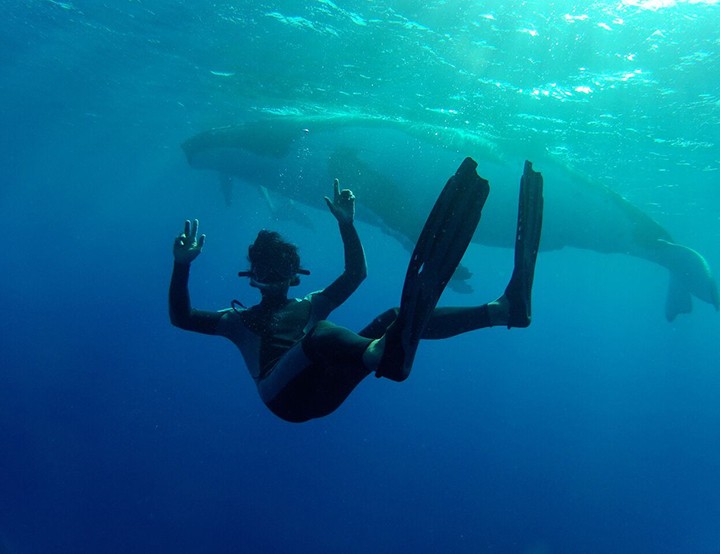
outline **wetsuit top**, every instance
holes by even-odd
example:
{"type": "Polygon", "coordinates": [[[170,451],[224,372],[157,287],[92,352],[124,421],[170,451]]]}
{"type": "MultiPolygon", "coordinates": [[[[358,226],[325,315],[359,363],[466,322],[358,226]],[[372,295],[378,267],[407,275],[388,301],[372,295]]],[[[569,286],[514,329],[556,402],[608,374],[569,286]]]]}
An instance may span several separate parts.
{"type": "Polygon", "coordinates": [[[326,318],[337,305],[321,292],[314,292],[302,298],[289,299],[281,308],[269,309],[260,304],[247,309],[231,309],[220,312],[221,317],[217,325],[215,334],[226,337],[238,347],[254,380],[258,382],[270,374],[276,363],[284,354],[298,342],[320,321],[326,318]]]}
{"type": "Polygon", "coordinates": [[[340,227],[345,257],[345,270],[335,281],[323,290],[298,299],[289,299],[282,305],[270,307],[262,303],[247,309],[230,309],[213,312],[192,309],[188,289],[190,265],[174,263],[169,294],[170,319],[173,324],[183,329],[211,335],[224,336],[233,342],[241,352],[251,375],[257,383],[269,374],[278,360],[310,331],[317,322],[323,320],[355,291],[366,275],[366,264],[363,248],[353,223],[342,223],[340,227]]]}

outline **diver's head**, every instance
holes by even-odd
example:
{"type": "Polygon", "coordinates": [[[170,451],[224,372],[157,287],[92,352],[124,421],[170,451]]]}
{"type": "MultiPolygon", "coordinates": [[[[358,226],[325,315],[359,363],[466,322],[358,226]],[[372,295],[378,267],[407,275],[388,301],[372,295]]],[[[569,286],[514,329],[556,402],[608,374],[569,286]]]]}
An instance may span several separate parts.
{"type": "Polygon", "coordinates": [[[298,285],[300,281],[298,274],[309,274],[308,270],[300,269],[300,260],[296,246],[283,240],[277,232],[262,230],[258,233],[256,240],[248,247],[248,260],[251,266],[249,271],[238,272],[240,277],[250,277],[250,285],[266,292],[279,292],[286,291],[288,287],[298,285]]]}

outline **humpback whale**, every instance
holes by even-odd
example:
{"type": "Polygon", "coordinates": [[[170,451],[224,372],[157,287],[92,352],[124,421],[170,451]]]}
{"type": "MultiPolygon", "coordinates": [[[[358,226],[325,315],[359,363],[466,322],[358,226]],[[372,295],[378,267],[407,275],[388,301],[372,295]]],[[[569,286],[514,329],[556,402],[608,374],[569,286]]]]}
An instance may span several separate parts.
{"type": "MultiPolygon", "coordinates": [[[[521,173],[521,157],[516,164],[506,162],[492,142],[481,135],[463,129],[422,124],[380,117],[331,115],[314,117],[278,116],[204,131],[186,140],[182,146],[190,167],[216,171],[227,203],[231,201],[231,178],[257,184],[275,212],[277,200],[270,200],[270,194],[286,199],[293,205],[298,203],[321,208],[328,183],[337,178],[355,192],[366,219],[378,225],[410,247],[414,244],[437,193],[431,185],[442,181],[448,167],[454,167],[468,155],[479,161],[481,174],[494,185],[487,212],[472,241],[492,246],[513,247],[517,192],[514,184],[521,173]]],[[[718,290],[708,263],[698,251],[675,243],[668,232],[648,215],[609,188],[573,174],[549,163],[539,165],[545,177],[545,218],[541,251],[572,247],[606,253],[620,253],[648,260],[667,269],[671,278],[665,305],[665,317],[671,322],[678,314],[691,312],[693,296],[720,309],[718,290]]],[[[453,277],[458,291],[471,273],[462,266],[453,277]]]]}

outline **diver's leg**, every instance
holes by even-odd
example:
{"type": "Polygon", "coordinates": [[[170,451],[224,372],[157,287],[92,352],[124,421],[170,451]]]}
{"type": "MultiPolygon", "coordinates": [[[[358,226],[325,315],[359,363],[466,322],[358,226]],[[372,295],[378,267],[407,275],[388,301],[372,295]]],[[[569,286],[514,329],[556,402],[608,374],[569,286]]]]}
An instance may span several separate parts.
{"type": "Polygon", "coordinates": [[[322,320],[296,345],[281,359],[270,374],[258,386],[263,401],[274,413],[286,421],[301,422],[327,415],[339,407],[356,386],[370,373],[363,363],[363,355],[372,339],[361,337],[352,331],[322,320]]]}
{"type": "MultiPolygon", "coordinates": [[[[494,326],[507,324],[507,307],[502,307],[497,301],[479,306],[465,307],[436,307],[432,313],[421,337],[424,340],[444,339],[475,330],[494,326]]],[[[377,317],[357,334],[361,336],[374,339],[380,339],[397,317],[400,308],[392,308],[377,317]]]]}
{"type": "Polygon", "coordinates": [[[466,307],[448,307],[436,308],[425,329],[422,336],[423,340],[432,340],[450,338],[471,331],[493,326],[493,306],[489,304],[485,304],[480,306],[466,307]]]}
{"type": "Polygon", "coordinates": [[[425,224],[412,255],[405,278],[398,315],[382,338],[370,345],[365,355],[366,363],[373,367],[378,355],[380,356],[375,376],[401,381],[408,377],[420,339],[435,309],[438,299],[458,265],[470,241],[480,219],[481,211],[489,192],[488,182],[476,175],[477,164],[468,157],[462,164],[454,176],[450,178],[437,200],[425,224]]]}
{"type": "Polygon", "coordinates": [[[372,339],[378,339],[382,337],[390,326],[396,319],[400,308],[395,307],[387,310],[378,316],[369,324],[357,333],[361,336],[372,339]]]}

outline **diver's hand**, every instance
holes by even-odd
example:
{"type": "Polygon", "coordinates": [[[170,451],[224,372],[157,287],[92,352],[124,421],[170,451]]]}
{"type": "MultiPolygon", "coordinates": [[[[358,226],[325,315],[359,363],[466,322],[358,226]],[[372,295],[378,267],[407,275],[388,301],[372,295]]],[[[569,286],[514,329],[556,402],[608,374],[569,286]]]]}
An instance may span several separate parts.
{"type": "Polygon", "coordinates": [[[339,180],[335,179],[333,184],[334,190],[334,197],[332,202],[329,197],[325,196],[325,200],[330,210],[339,223],[353,223],[355,212],[355,197],[350,189],[346,189],[340,190],[339,185],[339,180]]]}
{"type": "Polygon", "coordinates": [[[190,264],[201,252],[206,238],[204,234],[198,238],[197,234],[199,222],[196,218],[192,223],[189,219],[185,221],[184,232],[177,236],[174,243],[173,253],[175,262],[182,264],[190,264]]]}

